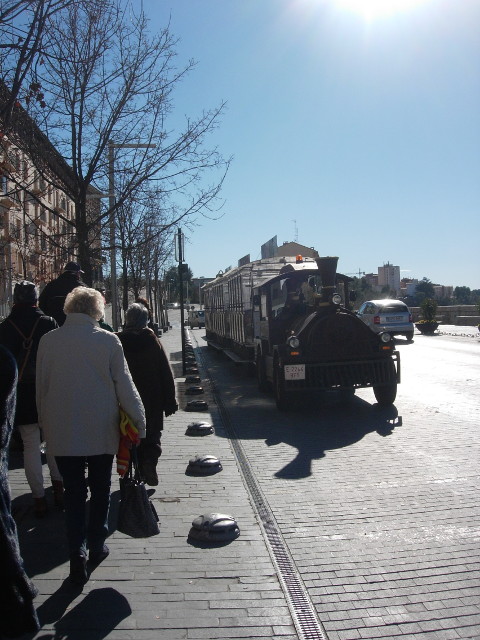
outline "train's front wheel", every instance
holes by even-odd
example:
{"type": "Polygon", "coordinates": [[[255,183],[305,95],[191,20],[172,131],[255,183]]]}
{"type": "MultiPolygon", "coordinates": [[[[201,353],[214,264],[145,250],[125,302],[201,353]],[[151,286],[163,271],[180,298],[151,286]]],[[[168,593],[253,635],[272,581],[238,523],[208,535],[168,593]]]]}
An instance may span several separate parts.
{"type": "Polygon", "coordinates": [[[265,362],[259,350],[256,355],[256,372],[258,387],[259,391],[267,391],[268,386],[265,368],[265,362]]]}
{"type": "Polygon", "coordinates": [[[374,387],[374,394],[377,401],[380,406],[388,406],[393,404],[396,398],[397,392],[397,384],[396,382],[389,385],[374,387]]]}
{"type": "Polygon", "coordinates": [[[278,362],[276,357],[274,361],[273,372],[273,384],[275,400],[277,408],[281,411],[286,411],[290,409],[290,404],[287,393],[285,389],[285,385],[283,375],[283,371],[278,362]]]}

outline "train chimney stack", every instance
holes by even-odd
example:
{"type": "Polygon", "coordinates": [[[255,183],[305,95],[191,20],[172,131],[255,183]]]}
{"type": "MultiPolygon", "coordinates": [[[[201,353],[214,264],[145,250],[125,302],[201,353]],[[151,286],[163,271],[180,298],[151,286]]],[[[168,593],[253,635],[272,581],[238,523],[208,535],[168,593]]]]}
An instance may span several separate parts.
{"type": "Polygon", "coordinates": [[[336,276],[338,257],[318,257],[316,260],[320,275],[322,284],[321,289],[321,302],[329,302],[336,288],[336,276]]]}

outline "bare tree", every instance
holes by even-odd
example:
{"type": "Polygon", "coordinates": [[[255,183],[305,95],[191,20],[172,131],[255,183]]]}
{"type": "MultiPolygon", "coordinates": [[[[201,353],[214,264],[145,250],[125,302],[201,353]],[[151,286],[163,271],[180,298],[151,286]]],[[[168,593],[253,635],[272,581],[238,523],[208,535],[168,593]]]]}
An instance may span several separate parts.
{"type": "Polygon", "coordinates": [[[0,4],[0,81],[8,90],[8,98],[0,104],[0,118],[3,134],[9,130],[14,108],[22,99],[27,105],[33,100],[43,108],[45,104],[42,88],[35,76],[34,70],[37,63],[42,64],[44,56],[48,56],[48,48],[45,44],[46,27],[49,21],[54,14],[65,8],[75,0],[3,0],[0,4]]]}
{"type": "Polygon", "coordinates": [[[97,0],[94,7],[88,0],[78,0],[60,13],[49,17],[49,56],[45,59],[39,79],[46,89],[46,98],[49,110],[47,135],[71,167],[72,180],[63,186],[75,203],[75,228],[78,244],[78,256],[86,273],[85,280],[91,283],[92,253],[92,234],[98,234],[99,227],[113,220],[116,212],[147,181],[154,178],[158,189],[171,203],[171,223],[217,209],[218,195],[229,164],[215,149],[207,149],[204,145],[209,134],[218,126],[225,104],[205,112],[193,119],[187,119],[181,131],[168,130],[166,122],[172,108],[172,91],[194,66],[192,61],[178,71],[174,66],[175,42],[167,26],[158,34],[150,34],[146,16],[118,0],[97,0]],[[115,198],[89,216],[88,197],[92,186],[109,195],[114,168],[115,198]]]}
{"type": "Polygon", "coordinates": [[[121,260],[123,300],[122,304],[124,311],[128,306],[130,293],[135,297],[139,296],[143,288],[149,289],[149,284],[152,279],[159,278],[160,271],[165,263],[170,258],[175,228],[171,216],[176,214],[166,207],[164,194],[148,190],[142,199],[129,200],[119,210],[117,214],[118,232],[121,260]]]}

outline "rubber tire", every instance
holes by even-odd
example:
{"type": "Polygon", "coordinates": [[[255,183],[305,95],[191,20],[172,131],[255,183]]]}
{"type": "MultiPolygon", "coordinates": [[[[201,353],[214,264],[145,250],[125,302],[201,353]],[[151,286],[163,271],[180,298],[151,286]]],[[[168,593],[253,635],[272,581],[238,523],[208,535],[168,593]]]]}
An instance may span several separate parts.
{"type": "Polygon", "coordinates": [[[275,358],[273,368],[273,386],[274,394],[276,405],[278,410],[283,412],[288,411],[291,407],[288,399],[288,395],[284,388],[283,382],[279,374],[281,370],[278,364],[278,360],[275,358]]]}
{"type": "Polygon", "coordinates": [[[391,406],[394,402],[396,398],[397,392],[397,384],[396,382],[389,385],[378,386],[373,388],[375,397],[379,405],[383,407],[387,406],[391,406]]]}
{"type": "Polygon", "coordinates": [[[406,339],[410,342],[413,341],[414,333],[412,330],[411,332],[407,332],[405,335],[406,339]]]}
{"type": "Polygon", "coordinates": [[[258,389],[263,392],[268,391],[268,382],[266,376],[264,359],[258,351],[257,353],[256,360],[255,364],[258,389]]]}

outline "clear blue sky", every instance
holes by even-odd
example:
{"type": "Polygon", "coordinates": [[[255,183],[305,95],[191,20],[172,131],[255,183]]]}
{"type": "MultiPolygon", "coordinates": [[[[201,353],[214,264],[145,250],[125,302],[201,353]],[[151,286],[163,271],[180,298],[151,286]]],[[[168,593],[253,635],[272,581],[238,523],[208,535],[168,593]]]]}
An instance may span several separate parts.
{"type": "Polygon", "coordinates": [[[225,100],[229,104],[220,128],[210,140],[226,156],[235,156],[223,190],[223,217],[215,221],[199,219],[186,244],[185,259],[196,276],[211,277],[249,252],[253,260],[260,257],[260,245],[277,234],[279,244],[295,239],[325,255],[338,255],[341,273],[374,272],[387,261],[400,267],[402,277],[430,278],[435,283],[480,289],[480,0],[143,0],[153,28],[164,26],[171,16],[171,30],[180,40],[177,48],[179,65],[194,57],[198,65],[174,94],[175,116],[194,115],[225,100]]]}

